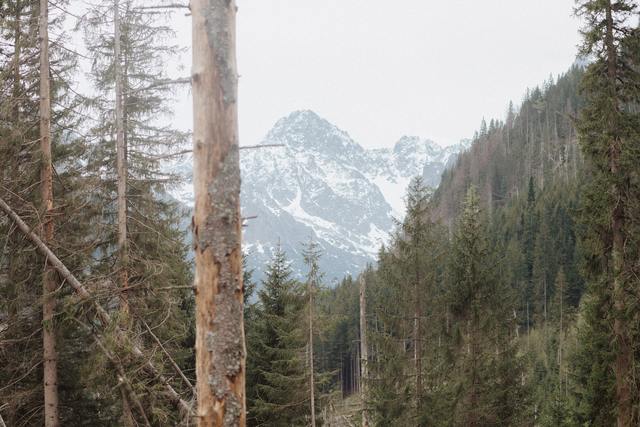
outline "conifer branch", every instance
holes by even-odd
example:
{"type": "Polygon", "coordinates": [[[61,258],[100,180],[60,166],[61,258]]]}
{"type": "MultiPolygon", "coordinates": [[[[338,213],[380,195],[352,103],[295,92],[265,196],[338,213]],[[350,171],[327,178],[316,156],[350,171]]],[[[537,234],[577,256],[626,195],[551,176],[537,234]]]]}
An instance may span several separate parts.
{"type": "MultiPolygon", "coordinates": [[[[104,308],[96,301],[91,298],[91,294],[84,286],[68,269],[60,260],[31,229],[21,218],[18,214],[14,212],[4,200],[0,197],[0,209],[16,224],[19,229],[31,242],[44,257],[46,257],[48,262],[60,275],[76,292],[83,300],[91,301],[98,317],[104,329],[108,328],[112,321],[110,316],[104,308]]],[[[146,360],[145,365],[145,369],[163,385],[171,401],[188,413],[191,411],[191,406],[181,398],[165,377],[159,372],[150,360],[146,360]]],[[[143,352],[139,347],[134,345],[132,349],[135,356],[146,359],[143,352]]],[[[123,338],[124,332],[116,328],[117,333],[123,338]]]]}

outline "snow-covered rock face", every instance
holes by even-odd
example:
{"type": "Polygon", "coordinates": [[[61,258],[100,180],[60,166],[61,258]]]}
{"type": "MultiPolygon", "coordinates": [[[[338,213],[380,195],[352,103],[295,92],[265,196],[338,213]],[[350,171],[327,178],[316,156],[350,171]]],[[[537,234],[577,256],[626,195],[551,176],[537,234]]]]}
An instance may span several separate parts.
{"type": "MultiPolygon", "coordinates": [[[[380,245],[386,242],[393,227],[393,218],[401,218],[404,211],[404,194],[411,178],[417,175],[423,175],[427,184],[436,186],[445,167],[459,152],[462,146],[441,148],[430,141],[412,137],[402,137],[392,149],[365,150],[346,133],[311,111],[297,111],[279,120],[262,142],[263,145],[282,144],[282,147],[241,150],[242,192],[241,196],[243,217],[257,217],[247,221],[243,238],[244,249],[249,255],[249,267],[255,270],[255,277],[260,278],[274,248],[279,242],[291,260],[295,271],[301,274],[305,271],[302,259],[302,243],[312,238],[319,243],[323,251],[321,266],[329,282],[348,273],[355,274],[374,261],[380,245]]],[[[171,167],[188,178],[184,185],[173,192],[174,197],[189,206],[193,206],[192,185],[190,181],[190,161],[171,167]]]]}

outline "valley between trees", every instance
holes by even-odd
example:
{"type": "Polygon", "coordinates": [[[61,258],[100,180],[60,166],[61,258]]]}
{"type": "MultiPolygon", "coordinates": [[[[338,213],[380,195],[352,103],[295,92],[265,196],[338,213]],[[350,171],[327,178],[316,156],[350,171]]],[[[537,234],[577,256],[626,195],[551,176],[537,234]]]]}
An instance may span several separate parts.
{"type": "Polygon", "coordinates": [[[504,119],[483,120],[470,145],[443,174],[438,188],[428,187],[421,175],[412,179],[405,197],[406,212],[373,264],[331,286],[320,267],[323,254],[318,242],[301,235],[298,253],[286,253],[273,235],[274,255],[255,282],[242,249],[242,228],[253,226],[240,212],[240,151],[238,136],[235,2],[223,0],[193,0],[188,11],[194,23],[192,79],[173,77],[166,72],[166,62],[179,51],[169,22],[171,10],[185,5],[141,3],[133,0],[105,0],[89,6],[81,17],[71,12],[74,1],[8,0],[0,5],[0,426],[198,425],[203,426],[634,426],[640,423],[640,55],[639,5],[631,0],[578,0],[575,11],[584,23],[579,62],[566,72],[526,92],[520,105],[509,104],[504,119]],[[182,178],[167,171],[166,162],[193,155],[194,206],[191,243],[181,224],[186,211],[170,194],[182,178]],[[193,135],[171,128],[171,99],[177,87],[192,84],[195,123],[193,135]],[[67,48],[65,20],[76,18],[88,55],[67,48]],[[81,61],[89,61],[92,93],[81,94],[75,89],[81,61]],[[292,258],[304,265],[304,277],[294,273],[292,258]]]}

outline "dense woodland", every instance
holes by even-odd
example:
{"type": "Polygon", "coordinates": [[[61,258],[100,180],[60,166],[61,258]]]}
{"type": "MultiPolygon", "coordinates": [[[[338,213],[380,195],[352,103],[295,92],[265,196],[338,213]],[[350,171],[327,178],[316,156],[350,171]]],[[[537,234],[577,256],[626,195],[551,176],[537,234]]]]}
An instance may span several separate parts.
{"type": "MultiPolygon", "coordinates": [[[[171,128],[172,95],[190,80],[166,75],[166,63],[178,50],[169,23],[173,6],[155,7],[133,0],[100,0],[79,17],[69,12],[72,0],[5,0],[0,2],[0,389],[0,426],[212,425],[289,426],[307,425],[448,426],[631,426],[640,424],[640,39],[637,2],[629,0],[580,0],[575,9],[584,24],[580,64],[526,92],[520,104],[509,103],[503,118],[482,121],[470,147],[443,176],[438,189],[427,188],[417,176],[406,192],[406,214],[373,266],[330,287],[317,265],[322,251],[306,236],[300,236],[307,277],[295,277],[286,254],[278,249],[259,284],[241,266],[237,130],[233,126],[237,82],[226,74],[235,68],[229,1],[215,23],[225,29],[206,36],[223,38],[218,51],[200,56],[219,67],[212,78],[193,79],[196,116],[229,120],[229,128],[194,127],[195,142],[211,131],[215,141],[235,141],[235,145],[194,152],[196,165],[195,262],[181,224],[185,213],[167,192],[180,179],[164,172],[163,162],[184,155],[193,136],[171,128]],[[75,22],[89,55],[80,54],[66,45],[69,18],[75,22]],[[220,78],[219,103],[197,109],[207,84],[220,78]],[[82,94],[75,89],[82,60],[90,64],[91,92],[82,94]],[[213,172],[207,169],[217,155],[224,166],[213,172]],[[216,283],[217,294],[207,291],[208,280],[216,283]]],[[[205,2],[191,4],[195,21],[205,2]]],[[[194,51],[205,43],[194,36],[194,51]]]]}

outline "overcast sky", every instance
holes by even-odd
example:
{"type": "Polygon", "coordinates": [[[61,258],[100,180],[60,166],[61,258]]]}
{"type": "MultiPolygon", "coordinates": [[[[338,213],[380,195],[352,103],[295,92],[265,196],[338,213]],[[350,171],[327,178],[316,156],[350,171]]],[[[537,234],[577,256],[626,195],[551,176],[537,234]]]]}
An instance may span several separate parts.
{"type": "MultiPolygon", "coordinates": [[[[240,139],[242,144],[256,144],[279,118],[296,109],[311,109],[346,131],[359,143],[368,147],[390,146],[403,135],[417,135],[447,145],[473,135],[483,116],[503,118],[509,99],[518,104],[526,88],[540,84],[552,74],[562,73],[574,62],[580,22],[573,15],[574,0],[238,0],[238,35],[240,139]]],[[[181,127],[191,126],[190,100],[183,96],[176,118],[181,127]]],[[[190,19],[181,15],[174,20],[183,43],[188,46],[190,39],[190,19]]],[[[184,60],[188,72],[190,58],[184,60]]]]}

